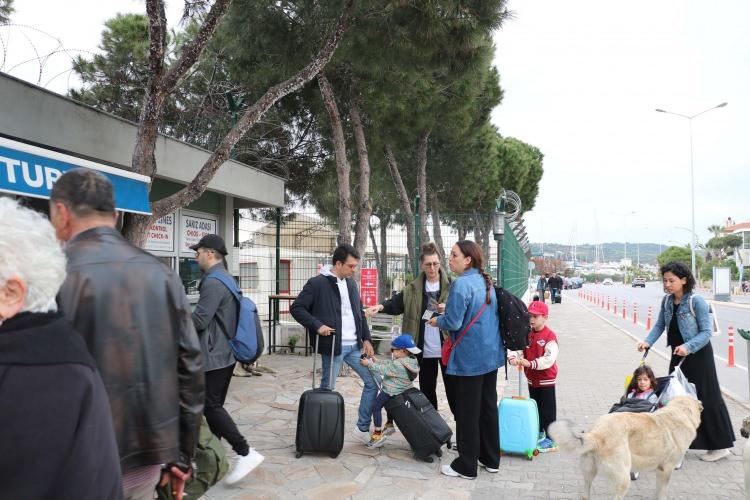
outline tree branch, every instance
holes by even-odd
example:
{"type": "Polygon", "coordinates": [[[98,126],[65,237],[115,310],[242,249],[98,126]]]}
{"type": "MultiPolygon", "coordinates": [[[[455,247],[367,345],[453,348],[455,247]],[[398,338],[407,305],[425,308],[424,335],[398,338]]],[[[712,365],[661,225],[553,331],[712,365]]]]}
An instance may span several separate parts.
{"type": "Polygon", "coordinates": [[[334,52],[348,28],[348,19],[354,4],[354,0],[349,0],[346,5],[332,33],[321,50],[316,55],[311,62],[290,78],[268,89],[265,94],[251,106],[247,108],[243,115],[224,138],[216,150],[202,167],[196,176],[187,186],[176,193],[152,204],[152,212],[156,218],[173,212],[178,208],[189,204],[198,199],[202,194],[218,169],[229,157],[232,148],[267,111],[272,105],[285,96],[299,89],[317,75],[330,60],[334,52]]]}

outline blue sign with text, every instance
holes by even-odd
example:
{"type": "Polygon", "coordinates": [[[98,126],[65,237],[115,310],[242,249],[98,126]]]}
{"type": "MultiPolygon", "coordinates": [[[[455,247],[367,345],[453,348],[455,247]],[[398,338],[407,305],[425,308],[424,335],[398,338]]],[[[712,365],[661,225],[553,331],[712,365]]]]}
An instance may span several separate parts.
{"type": "Polygon", "coordinates": [[[147,214],[151,214],[148,196],[148,177],[93,162],[0,137],[0,192],[4,192],[32,197],[48,199],[54,182],[69,170],[77,168],[89,168],[99,171],[113,183],[116,209],[123,211],[147,214]]]}

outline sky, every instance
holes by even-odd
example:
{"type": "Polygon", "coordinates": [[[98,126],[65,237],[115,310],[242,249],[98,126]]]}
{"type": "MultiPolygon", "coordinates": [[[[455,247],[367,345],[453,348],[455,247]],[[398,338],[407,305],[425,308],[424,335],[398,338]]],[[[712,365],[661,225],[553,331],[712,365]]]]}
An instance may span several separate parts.
{"type": "MultiPolygon", "coordinates": [[[[655,112],[656,107],[690,116],[725,101],[729,105],[693,119],[696,231],[700,242],[710,238],[706,227],[732,216],[735,221],[750,221],[750,205],[746,194],[750,187],[750,159],[747,136],[750,122],[750,1],[724,0],[711,5],[691,0],[604,2],[600,0],[508,0],[514,15],[495,35],[496,59],[505,96],[491,118],[504,136],[512,136],[539,147],[545,156],[543,177],[535,207],[524,215],[531,241],[573,244],[618,241],[684,244],[690,241],[691,209],[690,184],[690,146],[687,119],[655,112]]],[[[0,28],[0,39],[5,49],[0,56],[0,70],[61,93],[78,84],[69,72],[71,55],[96,52],[104,22],[118,12],[145,12],[143,0],[78,0],[76,10],[64,2],[48,0],[16,0],[15,26],[0,28]],[[37,62],[24,62],[50,53],[41,69],[37,62]]],[[[183,1],[167,2],[167,17],[172,27],[179,22],[183,1]]]]}
{"type": "Polygon", "coordinates": [[[750,221],[750,157],[748,153],[750,117],[750,1],[726,0],[711,4],[689,0],[672,0],[623,2],[538,0],[510,0],[509,7],[515,14],[494,37],[497,50],[495,60],[505,94],[503,103],[494,111],[492,119],[502,135],[515,137],[539,147],[544,154],[544,174],[534,209],[524,216],[531,240],[566,244],[617,241],[667,243],[689,243],[691,221],[689,120],[655,111],[656,107],[689,116],[726,101],[728,105],[693,119],[693,159],[695,178],[695,228],[700,242],[710,238],[706,226],[723,223],[729,215],[736,221],[750,221]]]}

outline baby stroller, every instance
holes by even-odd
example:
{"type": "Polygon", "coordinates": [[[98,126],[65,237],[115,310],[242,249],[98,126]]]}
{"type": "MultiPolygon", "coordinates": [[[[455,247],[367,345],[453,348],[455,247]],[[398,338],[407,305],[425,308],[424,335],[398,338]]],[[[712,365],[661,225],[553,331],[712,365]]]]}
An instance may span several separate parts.
{"type": "MultiPolygon", "coordinates": [[[[631,380],[630,376],[626,377],[626,393],[621,398],[619,402],[614,404],[609,411],[609,413],[623,412],[642,413],[650,413],[656,411],[662,404],[662,396],[675,375],[671,374],[666,376],[656,378],[657,386],[654,391],[657,396],[656,402],[646,399],[628,398],[627,390],[631,380]]],[[[644,365],[650,349],[646,349],[640,362],[640,366],[644,365]]],[[[639,472],[630,472],[631,481],[639,478],[639,472]]],[[[677,366],[678,368],[684,360],[684,357],[677,366]]]]}

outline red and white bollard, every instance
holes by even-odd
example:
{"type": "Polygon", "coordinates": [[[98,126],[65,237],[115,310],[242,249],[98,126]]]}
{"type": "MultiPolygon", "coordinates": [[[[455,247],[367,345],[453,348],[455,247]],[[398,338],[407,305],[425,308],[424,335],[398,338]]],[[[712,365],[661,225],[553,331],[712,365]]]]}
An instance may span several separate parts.
{"type": "Polygon", "coordinates": [[[633,307],[633,323],[636,324],[637,324],[637,303],[634,302],[633,307]]]}
{"type": "Polygon", "coordinates": [[[608,313],[611,310],[610,305],[610,298],[608,295],[606,298],[606,306],[608,313]]]}
{"type": "Polygon", "coordinates": [[[649,306],[648,309],[646,326],[646,330],[651,330],[652,326],[652,306],[649,306]]]}
{"type": "Polygon", "coordinates": [[[613,311],[614,315],[617,315],[617,298],[614,299],[614,304],[613,311]]]}
{"type": "Polygon", "coordinates": [[[626,319],[626,309],[627,311],[626,304],[626,300],[624,299],[623,301],[622,316],[623,319],[626,319]]]}
{"type": "Polygon", "coordinates": [[[734,337],[734,328],[730,325],[728,328],[728,354],[727,358],[728,360],[727,367],[735,367],[735,360],[734,337]]]}

